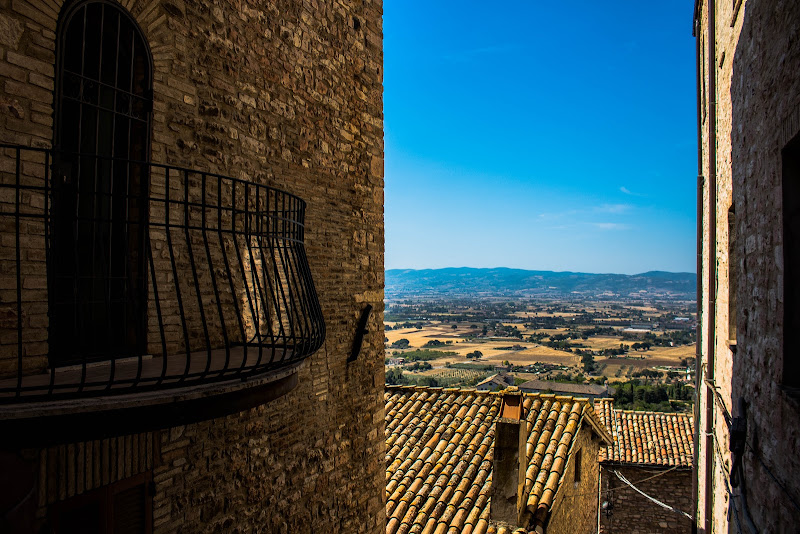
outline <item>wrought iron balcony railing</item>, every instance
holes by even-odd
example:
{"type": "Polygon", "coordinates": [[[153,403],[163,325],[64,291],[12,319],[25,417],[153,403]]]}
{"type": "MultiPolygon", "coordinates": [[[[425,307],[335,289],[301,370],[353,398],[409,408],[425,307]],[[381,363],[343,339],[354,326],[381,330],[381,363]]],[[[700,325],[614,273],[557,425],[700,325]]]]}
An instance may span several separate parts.
{"type": "Polygon", "coordinates": [[[0,144],[0,404],[118,394],[195,385],[255,376],[297,363],[317,350],[324,341],[325,327],[304,249],[304,200],[283,191],[239,179],[172,166],[0,144]]]}

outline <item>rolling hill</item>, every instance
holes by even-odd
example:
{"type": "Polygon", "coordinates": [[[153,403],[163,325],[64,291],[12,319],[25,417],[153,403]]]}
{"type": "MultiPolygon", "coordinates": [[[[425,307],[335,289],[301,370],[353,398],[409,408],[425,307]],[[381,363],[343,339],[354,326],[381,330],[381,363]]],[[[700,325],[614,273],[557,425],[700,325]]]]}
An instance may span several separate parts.
{"type": "Polygon", "coordinates": [[[529,297],[539,296],[556,297],[590,297],[603,296],[625,298],[658,297],[679,300],[694,300],[697,280],[695,273],[675,273],[660,271],[653,271],[634,275],[541,271],[505,268],[461,268],[426,269],[419,270],[405,269],[386,270],[386,298],[464,296],[529,297]]]}

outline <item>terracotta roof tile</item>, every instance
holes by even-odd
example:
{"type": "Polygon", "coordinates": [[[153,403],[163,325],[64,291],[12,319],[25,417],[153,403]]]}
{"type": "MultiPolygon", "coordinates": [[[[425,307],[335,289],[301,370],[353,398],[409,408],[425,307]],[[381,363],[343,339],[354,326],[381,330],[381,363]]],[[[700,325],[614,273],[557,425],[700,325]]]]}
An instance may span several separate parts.
{"type": "Polygon", "coordinates": [[[596,384],[583,384],[563,383],[546,380],[532,379],[523,383],[518,386],[520,390],[535,392],[550,390],[556,392],[561,392],[573,395],[608,395],[608,388],[602,385],[596,384]]]}
{"type": "Polygon", "coordinates": [[[596,399],[594,403],[595,411],[602,422],[609,429],[614,441],[613,445],[600,451],[600,461],[607,461],[681,467],[691,467],[693,462],[693,416],[685,413],[667,413],[643,411],[615,410],[612,399],[596,399]]]}
{"type": "MultiPolygon", "coordinates": [[[[523,533],[522,528],[513,531],[489,525],[489,519],[495,422],[501,405],[502,394],[463,389],[387,386],[385,390],[386,490],[387,534],[452,534],[523,533]]],[[[527,471],[524,497],[530,511],[551,506],[567,463],[573,440],[585,418],[604,435],[605,431],[589,400],[525,393],[523,404],[527,418],[527,471]]]]}

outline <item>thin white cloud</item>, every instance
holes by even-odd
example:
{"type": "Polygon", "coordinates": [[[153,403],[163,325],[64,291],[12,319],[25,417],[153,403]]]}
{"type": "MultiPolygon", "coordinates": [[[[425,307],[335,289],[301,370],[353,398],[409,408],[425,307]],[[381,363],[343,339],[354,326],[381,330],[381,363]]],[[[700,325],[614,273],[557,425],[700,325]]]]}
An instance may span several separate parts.
{"type": "Polygon", "coordinates": [[[628,204],[603,204],[594,208],[594,212],[604,213],[617,214],[626,212],[631,209],[632,206],[628,204]]]}
{"type": "Polygon", "coordinates": [[[596,222],[591,225],[601,230],[625,230],[629,228],[628,225],[619,223],[607,222],[596,222]]]}
{"type": "Polygon", "coordinates": [[[645,195],[641,195],[643,194],[633,192],[626,187],[622,186],[618,189],[623,193],[630,196],[641,197],[645,195]]]}
{"type": "Polygon", "coordinates": [[[559,212],[553,212],[549,213],[545,212],[539,214],[538,217],[541,219],[556,219],[561,218],[567,216],[577,215],[580,211],[572,209],[567,211],[559,212]]]}

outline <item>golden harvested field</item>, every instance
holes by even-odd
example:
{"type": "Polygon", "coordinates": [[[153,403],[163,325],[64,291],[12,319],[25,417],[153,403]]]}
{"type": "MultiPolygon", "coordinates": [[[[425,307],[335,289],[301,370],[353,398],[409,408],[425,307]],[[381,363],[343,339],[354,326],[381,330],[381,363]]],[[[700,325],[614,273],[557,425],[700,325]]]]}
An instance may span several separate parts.
{"type": "Polygon", "coordinates": [[[614,364],[609,364],[602,370],[601,374],[607,377],[609,382],[619,382],[628,380],[626,371],[628,367],[624,365],[614,364]],[[619,377],[615,376],[620,369],[623,369],[623,372],[621,372],[619,377]]]}
{"type": "Polygon", "coordinates": [[[626,379],[626,372],[623,372],[620,377],[615,377],[616,372],[621,368],[637,370],[665,366],[679,366],[681,359],[694,356],[694,345],[688,345],[679,347],[657,347],[645,352],[641,352],[637,353],[631,352],[631,356],[626,358],[602,358],[596,357],[595,360],[598,365],[607,365],[601,373],[608,377],[610,381],[620,381],[626,379]]]}
{"type": "MultiPolygon", "coordinates": [[[[480,332],[471,328],[469,323],[459,323],[457,329],[452,330],[452,323],[433,323],[420,330],[413,328],[385,331],[389,344],[401,338],[409,339],[411,350],[422,349],[426,342],[436,339],[444,342],[452,340],[451,344],[431,348],[434,350],[454,352],[458,354],[443,357],[429,362],[435,368],[418,374],[426,376],[443,376],[444,364],[471,362],[465,355],[471,352],[480,351],[484,355],[476,363],[499,365],[506,360],[515,365],[529,365],[537,362],[568,366],[571,372],[579,372],[582,367],[579,356],[540,345],[517,340],[465,340],[463,336],[480,332]],[[513,345],[521,345],[526,349],[518,351],[499,349],[513,345]]],[[[599,366],[605,366],[601,372],[612,382],[626,380],[626,376],[632,371],[661,366],[679,366],[682,359],[693,357],[695,349],[694,345],[676,347],[654,347],[647,351],[630,351],[629,357],[615,358],[594,357],[599,366]],[[613,376],[621,370],[620,377],[613,376]]],[[[573,340],[595,350],[601,350],[607,348],[618,348],[620,343],[631,345],[636,341],[622,341],[618,338],[606,336],[595,336],[585,340],[573,340]]],[[[536,330],[551,335],[566,332],[565,328],[536,330]]],[[[403,350],[388,348],[385,355],[389,356],[396,352],[402,354],[403,350]]],[[[535,331],[525,331],[526,337],[535,331]]]]}
{"type": "Polygon", "coordinates": [[[426,343],[434,339],[438,339],[442,341],[452,340],[454,344],[462,339],[465,334],[472,329],[461,327],[454,331],[451,324],[438,324],[427,326],[421,330],[414,328],[408,328],[386,331],[385,335],[389,340],[389,344],[403,338],[408,339],[412,348],[421,348],[426,343]]]}
{"type": "Polygon", "coordinates": [[[531,346],[531,348],[520,351],[496,351],[486,357],[486,351],[482,351],[485,355],[481,360],[499,364],[506,360],[515,365],[529,365],[537,362],[564,365],[575,365],[580,362],[580,358],[572,354],[542,346],[531,346]]]}
{"type": "MultiPolygon", "coordinates": [[[[458,353],[459,357],[449,356],[429,362],[433,365],[438,366],[448,363],[468,361],[465,354],[479,350],[483,355],[480,361],[492,364],[500,364],[506,360],[516,365],[526,365],[538,362],[566,365],[574,365],[579,362],[579,358],[573,354],[515,340],[483,341],[474,340],[465,342],[463,335],[472,330],[466,325],[453,331],[451,324],[433,324],[421,330],[411,328],[386,331],[385,335],[389,340],[389,344],[404,338],[409,340],[411,350],[422,348],[429,341],[435,339],[442,341],[453,340],[452,344],[441,347],[435,347],[434,350],[450,351],[458,353]],[[520,351],[500,350],[499,347],[506,347],[517,344],[530,348],[520,351]]],[[[389,355],[396,351],[402,353],[402,350],[388,348],[389,355]]]]}
{"type": "Polygon", "coordinates": [[[630,345],[634,341],[621,341],[619,337],[599,336],[593,336],[586,340],[576,340],[573,342],[584,344],[593,350],[601,350],[609,348],[618,348],[621,343],[630,345]]]}
{"type": "Polygon", "coordinates": [[[672,359],[679,363],[681,359],[686,358],[694,357],[695,353],[695,344],[693,344],[674,347],[655,347],[649,350],[648,353],[660,358],[672,359]]]}

